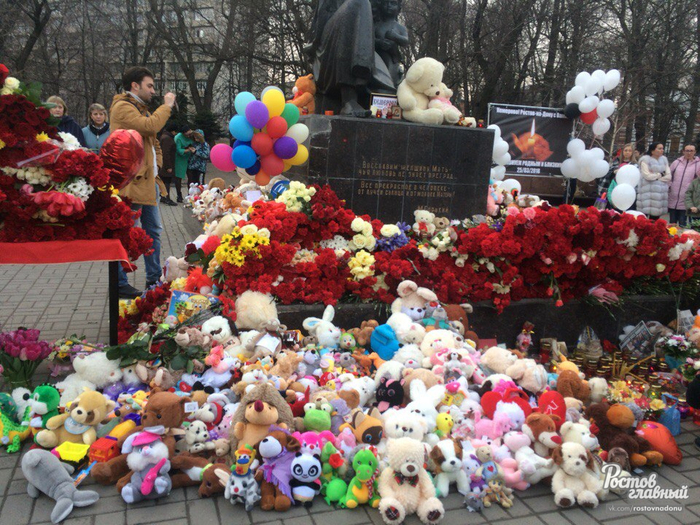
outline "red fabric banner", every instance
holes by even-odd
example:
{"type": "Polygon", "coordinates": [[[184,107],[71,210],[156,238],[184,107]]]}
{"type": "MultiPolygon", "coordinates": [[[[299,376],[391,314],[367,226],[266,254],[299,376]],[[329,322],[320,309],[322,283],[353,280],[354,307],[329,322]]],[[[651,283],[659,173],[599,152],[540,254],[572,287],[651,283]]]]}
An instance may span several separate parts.
{"type": "Polygon", "coordinates": [[[113,239],[93,240],[59,241],[19,243],[0,243],[0,264],[59,264],[96,261],[123,261],[128,262],[128,255],[119,240],[113,239]]]}

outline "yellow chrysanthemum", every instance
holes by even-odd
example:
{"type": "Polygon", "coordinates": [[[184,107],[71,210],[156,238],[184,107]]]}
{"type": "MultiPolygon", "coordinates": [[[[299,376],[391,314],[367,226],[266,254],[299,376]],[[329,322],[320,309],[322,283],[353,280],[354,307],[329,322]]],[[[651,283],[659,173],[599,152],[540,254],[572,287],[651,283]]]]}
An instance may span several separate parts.
{"type": "Polygon", "coordinates": [[[38,142],[43,142],[49,140],[49,136],[45,133],[43,132],[36,135],[35,140],[38,142]]]}
{"type": "Polygon", "coordinates": [[[1,139],[0,142],[0,149],[2,149],[6,146],[6,142],[5,144],[1,139]]]}

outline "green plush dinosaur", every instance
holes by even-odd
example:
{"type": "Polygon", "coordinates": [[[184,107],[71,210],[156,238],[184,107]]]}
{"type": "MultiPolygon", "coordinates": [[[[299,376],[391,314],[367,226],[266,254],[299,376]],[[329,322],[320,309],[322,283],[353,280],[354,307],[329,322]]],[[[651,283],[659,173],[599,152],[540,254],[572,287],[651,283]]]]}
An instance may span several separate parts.
{"type": "Polygon", "coordinates": [[[321,492],[327,504],[330,505],[340,501],[347,491],[347,483],[343,480],[344,471],[347,470],[342,456],[338,450],[331,442],[327,442],[322,449],[321,454],[322,468],[321,481],[322,485],[321,492]]]}
{"type": "Polygon", "coordinates": [[[312,431],[321,432],[331,429],[331,415],[334,409],[330,403],[323,399],[319,399],[315,403],[311,402],[306,404],[304,408],[305,414],[303,418],[295,417],[295,428],[299,431],[312,431]]]}
{"type": "Polygon", "coordinates": [[[353,467],[355,474],[349,485],[345,495],[339,502],[340,508],[355,508],[361,504],[368,504],[374,508],[378,507],[380,500],[376,479],[378,466],[378,460],[374,453],[368,449],[364,449],[357,452],[353,460],[353,467]]]}
{"type": "Polygon", "coordinates": [[[21,442],[29,436],[31,432],[29,421],[31,417],[31,407],[28,406],[25,410],[24,416],[20,423],[15,422],[10,416],[0,412],[0,442],[7,447],[7,453],[17,453],[20,449],[21,442]]]}
{"type": "Polygon", "coordinates": [[[46,384],[35,387],[30,403],[34,415],[37,416],[36,421],[32,421],[32,426],[37,427],[46,428],[46,423],[53,417],[59,414],[58,409],[60,402],[60,395],[57,389],[51,385],[46,384]],[[38,417],[41,417],[41,424],[39,425],[38,417]]]}

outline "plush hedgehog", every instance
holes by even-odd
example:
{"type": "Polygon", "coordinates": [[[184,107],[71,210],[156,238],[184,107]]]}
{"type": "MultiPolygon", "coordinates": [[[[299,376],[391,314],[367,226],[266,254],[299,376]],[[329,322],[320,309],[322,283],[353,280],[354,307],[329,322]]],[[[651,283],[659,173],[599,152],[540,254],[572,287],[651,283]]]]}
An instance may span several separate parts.
{"type": "Polygon", "coordinates": [[[303,505],[307,508],[311,507],[313,503],[313,498],[320,493],[321,487],[320,477],[322,472],[322,466],[319,454],[312,454],[297,452],[295,457],[291,464],[292,479],[290,483],[294,499],[295,505],[303,505]]]}

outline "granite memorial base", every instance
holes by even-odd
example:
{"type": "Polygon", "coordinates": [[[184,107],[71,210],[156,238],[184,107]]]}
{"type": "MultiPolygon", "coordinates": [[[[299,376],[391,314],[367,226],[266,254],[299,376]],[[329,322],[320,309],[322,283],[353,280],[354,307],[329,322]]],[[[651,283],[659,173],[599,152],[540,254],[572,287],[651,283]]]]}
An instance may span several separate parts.
{"type": "Polygon", "coordinates": [[[334,116],[309,115],[301,119],[310,129],[309,150],[309,163],[293,170],[291,178],[311,183],[328,184],[346,202],[346,206],[359,215],[367,214],[386,222],[406,221],[412,223],[414,209],[424,209],[451,219],[461,219],[485,212],[492,157],[494,134],[490,130],[466,128],[457,126],[432,126],[415,124],[404,121],[372,118],[363,119],[334,116]]]}
{"type": "MultiPolygon", "coordinates": [[[[676,318],[676,304],[672,296],[626,296],[623,309],[614,307],[609,310],[580,300],[571,301],[557,308],[552,300],[528,299],[512,303],[499,315],[489,302],[473,303],[474,312],[468,316],[470,323],[481,339],[494,339],[513,346],[526,320],[535,324],[534,337],[536,341],[544,337],[552,337],[566,342],[569,348],[574,348],[579,337],[586,327],[590,327],[601,340],[606,339],[616,344],[625,326],[637,324],[641,321],[655,320],[665,324],[676,318]]],[[[340,304],[336,306],[335,324],[342,328],[358,327],[365,320],[375,319],[382,324],[391,314],[387,304],[340,304]]],[[[277,305],[280,321],[290,327],[300,327],[306,317],[322,317],[325,305],[277,305]]]]}

